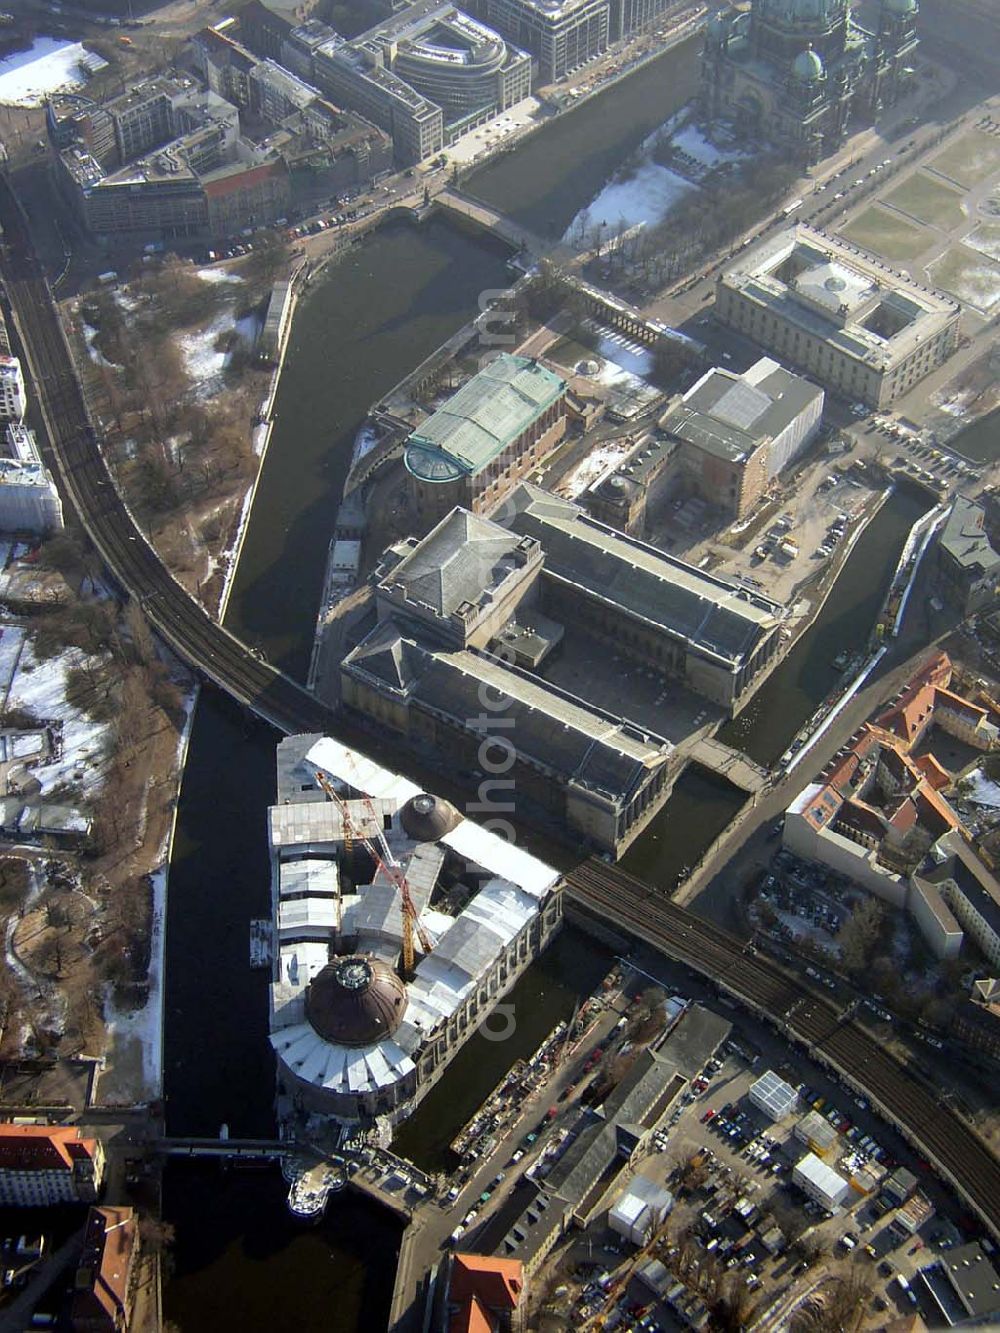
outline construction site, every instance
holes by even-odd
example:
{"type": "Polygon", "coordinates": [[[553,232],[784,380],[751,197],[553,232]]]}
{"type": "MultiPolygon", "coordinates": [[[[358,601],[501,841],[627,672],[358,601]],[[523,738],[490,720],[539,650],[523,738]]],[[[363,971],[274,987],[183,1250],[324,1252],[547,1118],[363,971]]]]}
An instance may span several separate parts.
{"type": "Polygon", "coordinates": [[[462,815],[453,806],[331,739],[309,734],[283,739],[278,748],[278,803],[268,812],[272,870],[273,948],[270,1033],[278,1064],[278,1116],[295,1137],[329,1137],[330,1127],[388,1145],[394,1126],[407,1117],[445,1070],[452,1057],[551,938],[561,922],[560,877],[555,870],[462,815]]]}

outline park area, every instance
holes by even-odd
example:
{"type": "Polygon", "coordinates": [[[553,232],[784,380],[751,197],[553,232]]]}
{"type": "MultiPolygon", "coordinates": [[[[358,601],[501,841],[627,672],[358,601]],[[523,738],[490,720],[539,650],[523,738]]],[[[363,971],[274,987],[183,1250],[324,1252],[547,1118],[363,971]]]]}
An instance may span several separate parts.
{"type": "Polygon", "coordinates": [[[900,215],[878,205],[873,205],[849,222],[841,231],[841,235],[853,244],[879,255],[896,264],[911,261],[927,250],[930,244],[930,237],[924,229],[906,220],[900,215]]]}
{"type": "Polygon", "coordinates": [[[952,294],[964,303],[987,315],[1000,297],[1000,266],[984,255],[960,244],[954,246],[944,255],[928,267],[928,274],[933,285],[952,294]]]}
{"type": "Polygon", "coordinates": [[[884,198],[884,203],[923,223],[949,231],[960,225],[966,216],[962,207],[962,192],[934,179],[921,171],[917,171],[884,198]]]}
{"type": "Polygon", "coordinates": [[[1000,140],[980,132],[973,131],[964,135],[946,148],[928,164],[934,171],[965,188],[970,189],[986,181],[996,172],[1000,171],[1000,140]]]}

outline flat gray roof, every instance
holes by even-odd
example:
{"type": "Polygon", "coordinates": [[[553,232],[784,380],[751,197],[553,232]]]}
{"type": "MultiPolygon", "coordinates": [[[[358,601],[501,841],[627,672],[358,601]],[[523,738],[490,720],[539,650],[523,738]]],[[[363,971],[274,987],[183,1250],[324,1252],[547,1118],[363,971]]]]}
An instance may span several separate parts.
{"type": "Polygon", "coordinates": [[[783,619],[783,607],[769,598],[690,565],[662,551],[598,522],[571,501],[565,501],[529,484],[522,484],[507,501],[508,525],[515,531],[539,538],[545,554],[545,572],[577,585],[588,593],[662,629],[736,670],[783,619]]]}

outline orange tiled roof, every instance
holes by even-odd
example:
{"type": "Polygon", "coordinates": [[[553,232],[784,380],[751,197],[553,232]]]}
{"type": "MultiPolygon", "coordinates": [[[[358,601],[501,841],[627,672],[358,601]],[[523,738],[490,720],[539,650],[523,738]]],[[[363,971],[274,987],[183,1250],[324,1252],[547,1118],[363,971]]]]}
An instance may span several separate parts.
{"type": "Polygon", "coordinates": [[[50,1170],[59,1169],[72,1170],[74,1160],[94,1156],[96,1149],[96,1139],[83,1137],[78,1126],[15,1125],[3,1122],[0,1126],[0,1170],[50,1170]]]}

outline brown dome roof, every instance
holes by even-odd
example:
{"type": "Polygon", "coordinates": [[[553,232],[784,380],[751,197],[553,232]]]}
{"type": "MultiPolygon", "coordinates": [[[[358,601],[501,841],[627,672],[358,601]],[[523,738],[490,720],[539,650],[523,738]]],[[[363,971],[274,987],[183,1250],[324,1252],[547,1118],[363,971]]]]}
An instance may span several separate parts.
{"type": "Polygon", "coordinates": [[[393,1034],[401,1021],[407,1005],[405,984],[387,964],[373,957],[353,955],[336,959],[325,967],[312,981],[306,993],[306,1012],[309,1022],[320,1036],[331,1043],[352,1046],[370,1045],[393,1034]]]}
{"type": "Polygon", "coordinates": [[[431,794],[421,793],[410,798],[400,810],[400,819],[403,829],[409,837],[418,842],[435,842],[455,828],[462,821],[462,815],[448,802],[431,794]]]}

